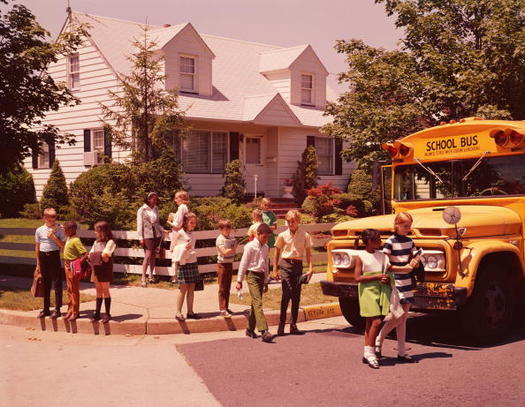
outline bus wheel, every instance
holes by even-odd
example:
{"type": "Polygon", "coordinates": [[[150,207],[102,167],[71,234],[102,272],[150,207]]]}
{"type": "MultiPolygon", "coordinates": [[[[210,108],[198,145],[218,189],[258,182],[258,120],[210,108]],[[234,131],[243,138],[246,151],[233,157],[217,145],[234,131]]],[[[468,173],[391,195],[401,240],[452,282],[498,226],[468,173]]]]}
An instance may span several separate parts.
{"type": "Polygon", "coordinates": [[[509,278],[507,273],[499,273],[480,270],[480,275],[477,279],[473,294],[461,312],[461,316],[462,328],[467,337],[480,344],[488,344],[496,342],[505,338],[511,327],[513,315],[514,304],[512,296],[512,291],[509,278]]]}
{"type": "Polygon", "coordinates": [[[360,312],[359,303],[357,299],[351,298],[345,298],[339,297],[339,302],[342,313],[346,320],[355,328],[360,331],[364,330],[365,326],[365,318],[360,316],[360,312]]]}

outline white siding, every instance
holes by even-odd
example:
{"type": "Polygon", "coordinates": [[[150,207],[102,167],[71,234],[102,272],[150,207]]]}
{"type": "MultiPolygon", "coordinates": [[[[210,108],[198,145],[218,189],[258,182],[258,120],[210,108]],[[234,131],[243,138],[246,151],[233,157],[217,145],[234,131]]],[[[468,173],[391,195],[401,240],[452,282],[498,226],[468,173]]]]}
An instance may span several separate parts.
{"type": "MultiPolygon", "coordinates": [[[[279,156],[279,162],[278,181],[279,185],[283,185],[285,178],[291,178],[297,169],[297,161],[300,161],[302,153],[306,147],[307,140],[307,136],[312,135],[320,137],[323,136],[307,129],[295,128],[279,128],[278,146],[279,156]]],[[[343,161],[343,175],[321,176],[317,183],[322,184],[330,182],[344,191],[347,185],[350,173],[354,167],[354,164],[343,161]]]]}
{"type": "MultiPolygon", "coordinates": [[[[87,42],[78,50],[80,67],[80,87],[72,92],[81,101],[79,105],[62,107],[57,111],[49,112],[43,124],[52,124],[58,127],[60,132],[73,135],[76,142],[75,146],[63,145],[56,145],[56,158],[60,163],[68,184],[72,182],[83,172],[91,167],[84,166],[84,157],[83,134],[84,129],[99,128],[103,125],[100,119],[102,114],[100,103],[112,105],[107,93],[108,89],[118,91],[118,83],[115,75],[94,46],[87,42]]],[[[37,196],[40,198],[50,173],[51,169],[33,169],[31,156],[24,161],[24,165],[33,174],[37,196]]],[[[67,82],[66,58],[62,58],[49,68],[48,72],[56,81],[67,82]]],[[[128,153],[120,151],[113,147],[113,158],[118,161],[127,158],[128,153]]]]}
{"type": "Polygon", "coordinates": [[[196,63],[196,80],[198,94],[204,96],[211,96],[213,92],[212,83],[212,56],[209,50],[202,41],[200,37],[191,27],[187,26],[172,40],[164,47],[165,55],[165,63],[166,85],[167,89],[179,89],[179,72],[180,56],[186,55],[195,57],[196,63]]]}
{"type": "Polygon", "coordinates": [[[260,124],[265,124],[281,126],[291,126],[298,125],[299,123],[290,110],[284,103],[283,100],[275,99],[255,118],[254,122],[260,124]]]}
{"type": "Polygon", "coordinates": [[[287,102],[290,102],[290,71],[288,70],[277,72],[269,72],[264,75],[281,95],[287,102]]]}
{"type": "Polygon", "coordinates": [[[327,74],[313,50],[309,46],[301,55],[290,67],[291,73],[291,103],[297,105],[301,105],[301,74],[313,74],[313,98],[315,102],[315,107],[324,108],[326,101],[326,80],[327,74]]]}

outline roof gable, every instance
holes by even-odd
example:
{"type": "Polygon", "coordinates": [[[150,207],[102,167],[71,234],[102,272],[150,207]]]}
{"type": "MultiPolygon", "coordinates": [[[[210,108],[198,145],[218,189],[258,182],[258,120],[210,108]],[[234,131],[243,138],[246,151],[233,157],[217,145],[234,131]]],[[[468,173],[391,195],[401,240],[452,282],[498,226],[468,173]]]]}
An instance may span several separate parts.
{"type": "Polygon", "coordinates": [[[289,48],[283,48],[264,52],[260,54],[260,60],[259,69],[261,73],[290,69],[292,69],[302,58],[314,58],[326,75],[328,75],[328,72],[323,64],[311,46],[307,44],[298,46],[289,48]]]}
{"type": "Polygon", "coordinates": [[[166,28],[162,28],[152,31],[151,35],[159,35],[160,39],[157,45],[161,49],[166,47],[170,42],[174,41],[177,37],[185,32],[190,32],[192,36],[194,36],[210,54],[212,58],[215,58],[215,55],[208,45],[201,36],[196,30],[191,23],[186,23],[186,24],[175,26],[172,28],[178,27],[182,28],[177,28],[171,32],[169,31],[171,27],[166,28]]]}
{"type": "Polygon", "coordinates": [[[289,69],[294,69],[298,65],[299,65],[304,61],[308,59],[314,61],[318,64],[321,71],[327,76],[329,72],[321,61],[318,56],[310,45],[308,45],[294,61],[290,64],[289,69]]]}
{"type": "Polygon", "coordinates": [[[300,121],[290,108],[279,92],[274,94],[246,97],[245,100],[243,112],[243,119],[246,121],[250,121],[261,124],[269,124],[285,126],[294,126],[301,125],[300,121]]]}

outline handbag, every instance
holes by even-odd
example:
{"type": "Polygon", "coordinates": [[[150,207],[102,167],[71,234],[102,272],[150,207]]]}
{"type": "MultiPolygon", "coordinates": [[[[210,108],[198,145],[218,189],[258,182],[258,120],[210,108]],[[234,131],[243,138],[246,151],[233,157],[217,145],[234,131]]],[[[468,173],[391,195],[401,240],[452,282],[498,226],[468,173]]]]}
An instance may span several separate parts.
{"type": "Polygon", "coordinates": [[[70,267],[72,272],[76,277],[80,275],[82,273],[82,269],[83,265],[82,264],[83,262],[81,258],[77,258],[77,259],[71,261],[70,263],[70,267]]]}
{"type": "Polygon", "coordinates": [[[203,291],[204,289],[204,279],[201,277],[198,282],[195,283],[195,291],[203,291]]]}
{"type": "Polygon", "coordinates": [[[42,280],[42,276],[40,272],[35,269],[33,280],[31,288],[31,292],[34,297],[44,297],[45,293],[45,289],[44,284],[42,280]]]}

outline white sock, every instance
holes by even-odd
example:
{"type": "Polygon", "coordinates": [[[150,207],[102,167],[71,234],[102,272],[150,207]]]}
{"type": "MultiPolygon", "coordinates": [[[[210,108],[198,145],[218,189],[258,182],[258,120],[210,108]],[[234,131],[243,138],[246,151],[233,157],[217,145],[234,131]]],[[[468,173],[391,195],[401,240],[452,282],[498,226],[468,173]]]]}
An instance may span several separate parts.
{"type": "Polygon", "coordinates": [[[364,349],[364,357],[367,359],[373,357],[371,358],[375,358],[374,346],[365,346],[364,349]]]}

